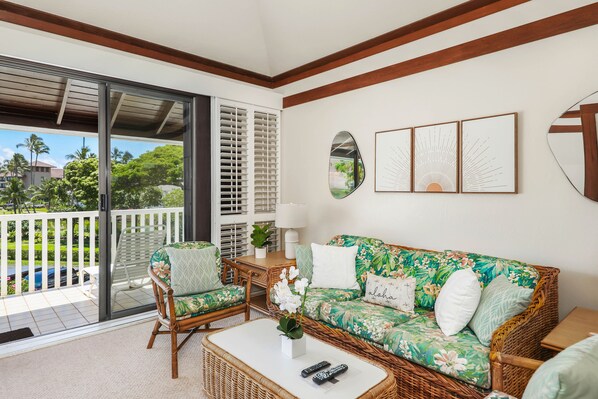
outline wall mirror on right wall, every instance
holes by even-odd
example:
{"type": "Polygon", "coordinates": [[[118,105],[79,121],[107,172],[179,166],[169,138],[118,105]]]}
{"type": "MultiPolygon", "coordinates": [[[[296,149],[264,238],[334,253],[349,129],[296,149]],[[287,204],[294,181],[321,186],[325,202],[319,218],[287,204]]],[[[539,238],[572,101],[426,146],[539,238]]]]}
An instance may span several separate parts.
{"type": "Polygon", "coordinates": [[[553,122],[548,133],[548,142],[552,152],[566,176],[579,193],[592,200],[598,201],[598,137],[597,133],[598,117],[598,91],[582,100],[567,110],[553,122]]]}

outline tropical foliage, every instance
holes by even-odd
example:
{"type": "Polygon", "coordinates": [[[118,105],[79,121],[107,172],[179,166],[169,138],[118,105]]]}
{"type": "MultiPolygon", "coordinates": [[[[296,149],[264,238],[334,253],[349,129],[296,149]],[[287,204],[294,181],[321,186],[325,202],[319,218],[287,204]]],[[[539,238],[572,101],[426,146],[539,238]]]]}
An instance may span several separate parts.
{"type": "Polygon", "coordinates": [[[253,227],[253,231],[250,236],[251,238],[251,244],[256,248],[262,248],[266,247],[271,244],[270,238],[273,232],[270,229],[270,225],[267,224],[263,225],[255,224],[251,227],[253,227]]]}

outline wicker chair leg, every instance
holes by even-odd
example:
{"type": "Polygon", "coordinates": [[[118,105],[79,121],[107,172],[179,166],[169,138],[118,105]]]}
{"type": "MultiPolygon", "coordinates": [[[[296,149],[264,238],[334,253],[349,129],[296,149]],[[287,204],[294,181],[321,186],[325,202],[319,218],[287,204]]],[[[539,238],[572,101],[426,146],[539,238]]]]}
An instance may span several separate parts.
{"type": "Polygon", "coordinates": [[[206,323],[205,325],[205,329],[210,329],[210,323],[206,323]]]}
{"type": "Polygon", "coordinates": [[[245,313],[245,321],[249,321],[250,319],[250,307],[247,303],[245,313]]]}
{"type": "Polygon", "coordinates": [[[147,347],[147,349],[151,349],[153,346],[155,339],[158,334],[158,333],[160,326],[160,322],[158,321],[156,321],[155,325],[149,340],[147,347]]]}
{"type": "Polygon", "coordinates": [[[177,336],[177,332],[175,331],[171,331],[171,340],[172,362],[172,379],[177,379],[178,377],[178,351],[177,336]]]}

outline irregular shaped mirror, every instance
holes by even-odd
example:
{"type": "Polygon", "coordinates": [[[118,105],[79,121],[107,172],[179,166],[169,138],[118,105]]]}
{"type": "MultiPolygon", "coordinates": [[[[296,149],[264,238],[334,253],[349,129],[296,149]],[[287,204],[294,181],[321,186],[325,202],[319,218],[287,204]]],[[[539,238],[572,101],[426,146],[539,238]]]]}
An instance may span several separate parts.
{"type": "Polygon", "coordinates": [[[548,134],[548,141],[554,156],[567,177],[574,187],[583,195],[591,200],[598,201],[598,140],[597,136],[598,114],[598,91],[582,100],[569,109],[553,122],[548,134]]]}
{"type": "Polygon", "coordinates": [[[365,171],[362,159],[357,145],[352,135],[349,132],[343,131],[337,134],[333,140],[330,153],[329,172],[329,187],[333,197],[337,199],[341,199],[346,197],[356,190],[362,183],[365,177],[365,171]]]}

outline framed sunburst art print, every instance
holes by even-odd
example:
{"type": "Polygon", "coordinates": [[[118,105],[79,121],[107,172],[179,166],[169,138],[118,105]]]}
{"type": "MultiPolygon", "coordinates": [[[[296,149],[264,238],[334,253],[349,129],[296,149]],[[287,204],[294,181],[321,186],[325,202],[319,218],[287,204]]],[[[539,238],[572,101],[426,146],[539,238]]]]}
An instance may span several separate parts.
{"type": "Polygon", "coordinates": [[[517,113],[499,115],[461,121],[461,192],[466,193],[517,193],[517,113]]]}
{"type": "Polygon", "coordinates": [[[457,193],[459,188],[458,179],[458,159],[459,121],[416,127],[414,129],[414,156],[413,169],[414,192],[445,193],[457,193]]]}
{"type": "Polygon", "coordinates": [[[412,192],[412,128],[399,129],[377,132],[375,136],[375,192],[412,192]]]}

